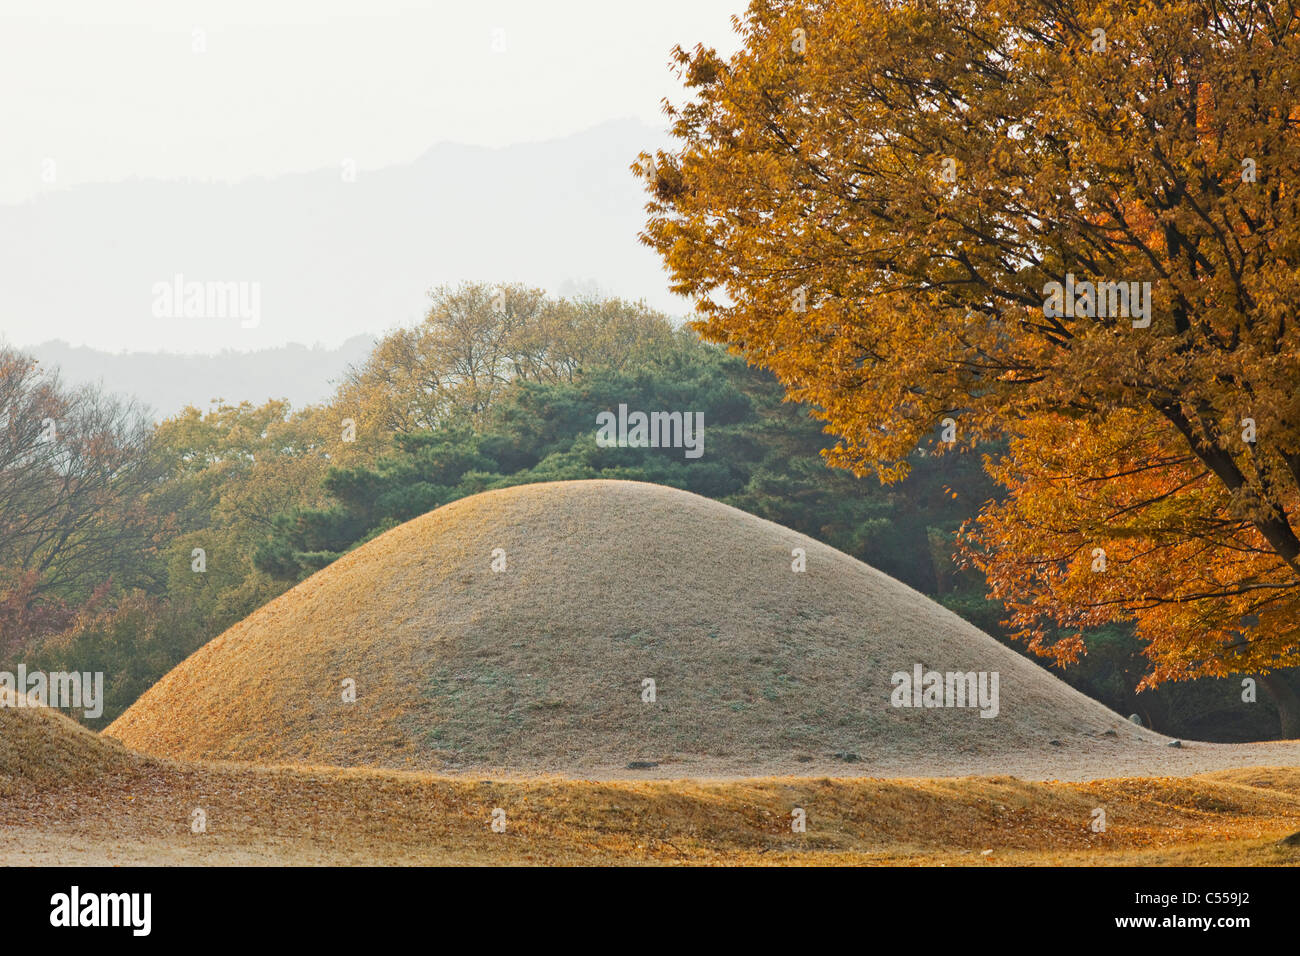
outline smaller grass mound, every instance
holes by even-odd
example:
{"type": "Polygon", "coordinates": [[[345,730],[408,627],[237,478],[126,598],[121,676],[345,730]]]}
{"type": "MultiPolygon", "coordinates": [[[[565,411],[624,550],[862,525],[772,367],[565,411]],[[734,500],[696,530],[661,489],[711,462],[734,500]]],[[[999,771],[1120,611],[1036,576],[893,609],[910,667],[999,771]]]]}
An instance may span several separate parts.
{"type": "Polygon", "coordinates": [[[1300,865],[1300,848],[1285,841],[1300,825],[1300,774],[1293,768],[1272,768],[1184,778],[1120,778],[1079,783],[1023,781],[1008,777],[917,779],[774,778],[728,781],[475,780],[382,770],[286,767],[160,761],[139,763],[133,772],[104,774],[87,787],[27,788],[0,802],[0,865],[249,864],[295,865],[588,865],[633,864],[761,865],[1300,865]],[[189,828],[195,806],[207,813],[207,831],[198,839],[189,828]],[[507,813],[507,829],[494,833],[489,824],[496,807],[507,813]],[[806,832],[793,832],[794,809],[805,811],[806,832]],[[1093,830],[1098,808],[1105,812],[1106,828],[1093,830]]]}
{"type": "Polygon", "coordinates": [[[104,773],[130,766],[134,758],[121,744],[108,738],[104,738],[63,715],[47,708],[15,707],[11,693],[0,692],[0,795],[7,795],[24,786],[45,787],[85,783],[104,773]]]}

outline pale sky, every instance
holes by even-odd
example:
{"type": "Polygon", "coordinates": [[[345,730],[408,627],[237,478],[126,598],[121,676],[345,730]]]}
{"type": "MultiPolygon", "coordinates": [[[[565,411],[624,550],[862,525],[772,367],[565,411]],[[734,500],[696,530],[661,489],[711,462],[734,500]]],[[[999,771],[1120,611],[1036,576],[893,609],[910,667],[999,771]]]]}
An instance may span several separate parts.
{"type": "Polygon", "coordinates": [[[682,98],[667,62],[672,45],[703,42],[729,52],[736,44],[729,17],[745,8],[745,0],[482,0],[0,0],[0,203],[24,202],[50,190],[86,183],[141,179],[236,180],[330,167],[350,158],[361,171],[408,162],[439,141],[495,147],[567,135],[607,120],[631,116],[661,128],[660,98],[682,98]]]}

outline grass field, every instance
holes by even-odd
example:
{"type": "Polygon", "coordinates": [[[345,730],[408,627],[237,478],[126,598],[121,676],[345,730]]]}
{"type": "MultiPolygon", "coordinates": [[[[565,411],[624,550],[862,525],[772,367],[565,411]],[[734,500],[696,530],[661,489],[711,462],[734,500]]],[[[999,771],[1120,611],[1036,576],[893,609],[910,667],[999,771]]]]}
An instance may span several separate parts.
{"type": "Polygon", "coordinates": [[[133,759],[86,780],[44,786],[12,785],[0,806],[0,862],[8,864],[379,864],[1018,865],[1300,865],[1300,846],[1279,845],[1279,840],[1300,828],[1300,769],[1226,770],[1197,777],[1030,783],[1010,778],[963,778],[938,780],[762,779],[739,781],[470,781],[410,773],[348,769],[262,768],[133,759]],[[805,809],[807,832],[791,833],[791,810],[805,809]],[[1090,830],[1095,807],[1106,811],[1106,832],[1090,830]],[[505,832],[491,831],[492,810],[505,810],[505,832]],[[194,810],[204,811],[207,832],[194,833],[194,810]]]}
{"type": "Polygon", "coordinates": [[[545,864],[1084,865],[1141,864],[1297,865],[1300,848],[1278,842],[1300,829],[1300,768],[1237,768],[1184,777],[1029,782],[1011,777],[919,779],[792,777],[720,780],[585,781],[559,778],[476,779],[381,769],[273,766],[166,759],[136,753],[49,710],[0,707],[0,864],[545,864]],[[792,832],[792,810],[805,811],[806,833],[792,832]],[[505,832],[492,831],[493,810],[505,811],[505,832]],[[1092,829],[1098,808],[1106,812],[1105,832],[1092,829]],[[195,810],[204,814],[203,832],[195,832],[195,810]]]}

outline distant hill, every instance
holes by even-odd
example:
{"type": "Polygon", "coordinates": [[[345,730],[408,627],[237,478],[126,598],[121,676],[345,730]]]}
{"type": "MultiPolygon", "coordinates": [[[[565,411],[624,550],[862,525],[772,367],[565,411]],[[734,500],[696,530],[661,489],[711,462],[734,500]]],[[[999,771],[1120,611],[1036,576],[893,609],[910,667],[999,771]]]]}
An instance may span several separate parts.
{"type": "Polygon", "coordinates": [[[340,348],[309,347],[298,344],[249,352],[228,351],[213,355],[148,352],[108,353],[55,340],[24,349],[46,365],[58,368],[64,381],[70,384],[101,382],[110,392],[134,396],[150,407],[158,419],[169,417],[189,405],[205,409],[214,398],[236,403],[247,399],[257,405],[274,398],[286,398],[297,408],[327,399],[348,366],[365,360],[374,342],[373,336],[363,335],[348,339],[340,348]]]}
{"type": "Polygon", "coordinates": [[[605,292],[680,314],[686,303],[667,293],[667,278],[656,255],[636,241],[644,222],[644,189],[628,168],[640,150],[664,145],[665,135],[635,120],[612,122],[563,139],[493,149],[443,144],[409,164],[358,173],[350,183],[342,166],[234,184],[135,181],[74,187],[20,205],[0,206],[0,259],[6,266],[0,287],[0,337],[24,346],[53,339],[114,351],[220,352],[308,342],[337,346],[354,335],[379,332],[423,317],[429,287],[459,280],[522,281],[559,293],[596,284],[605,292]],[[188,282],[257,284],[261,310],[254,328],[235,318],[158,318],[153,307],[157,283],[172,283],[178,274],[188,282]]]}

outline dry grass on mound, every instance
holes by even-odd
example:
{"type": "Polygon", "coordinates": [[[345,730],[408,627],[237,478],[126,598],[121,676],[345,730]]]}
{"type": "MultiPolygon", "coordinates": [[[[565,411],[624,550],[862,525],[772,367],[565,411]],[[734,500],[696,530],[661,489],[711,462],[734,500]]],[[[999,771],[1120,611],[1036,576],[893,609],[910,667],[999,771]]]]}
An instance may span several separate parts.
{"type": "Polygon", "coordinates": [[[884,776],[987,773],[1044,774],[1043,756],[1086,762],[1090,774],[1205,769],[1086,697],[910,588],[829,547],[767,521],[686,492],[636,482],[584,481],[531,485],[472,496],[400,526],[331,565],[211,642],[166,676],[106,731],[134,748],[158,756],[403,769],[483,775],[555,774],[609,778],[634,761],[656,763],[649,776],[691,777],[858,772],[884,776]],[[1000,713],[988,720],[971,708],[911,710],[890,707],[891,675],[919,664],[933,669],[1000,673],[1000,713]],[[806,549],[807,572],[791,571],[793,548],[806,549]],[[345,704],[340,687],[355,679],[359,699],[345,704]],[[657,682],[656,703],[641,700],[646,678],[657,682]],[[492,554],[504,550],[507,570],[493,573],[492,554]],[[851,766],[834,755],[857,755],[851,766]]]}
{"type": "Polygon", "coordinates": [[[14,707],[12,694],[6,694],[0,701],[0,797],[7,797],[22,788],[42,788],[70,783],[84,783],[108,771],[125,768],[139,760],[116,741],[96,734],[57,712],[46,708],[14,707]]]}

